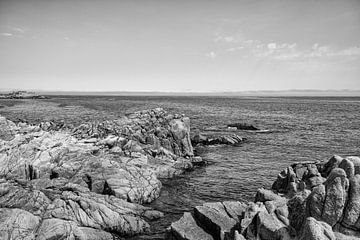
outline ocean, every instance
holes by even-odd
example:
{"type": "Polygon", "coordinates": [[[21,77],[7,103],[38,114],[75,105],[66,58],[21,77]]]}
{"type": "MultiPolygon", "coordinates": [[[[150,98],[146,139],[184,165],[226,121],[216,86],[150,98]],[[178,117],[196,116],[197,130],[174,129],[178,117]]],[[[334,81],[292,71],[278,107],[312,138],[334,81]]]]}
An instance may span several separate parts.
{"type": "Polygon", "coordinates": [[[165,231],[172,221],[179,219],[185,211],[191,211],[192,207],[208,201],[222,201],[227,200],[252,201],[258,188],[270,188],[278,173],[292,163],[302,161],[317,161],[326,160],[335,154],[343,156],[355,155],[360,156],[360,97],[194,97],[182,97],[111,96],[55,96],[50,99],[42,100],[0,100],[0,114],[14,121],[25,120],[31,123],[48,120],[61,119],[68,123],[77,124],[83,121],[114,119],[128,113],[139,110],[157,107],[161,107],[172,113],[183,113],[190,117],[192,130],[198,129],[202,132],[205,128],[239,122],[251,124],[265,131],[260,132],[244,131],[235,132],[248,140],[239,146],[213,146],[201,149],[198,153],[208,161],[208,165],[187,173],[174,179],[165,181],[161,196],[149,205],[165,213],[164,218],[152,223],[153,231],[158,235],[165,231]]]}

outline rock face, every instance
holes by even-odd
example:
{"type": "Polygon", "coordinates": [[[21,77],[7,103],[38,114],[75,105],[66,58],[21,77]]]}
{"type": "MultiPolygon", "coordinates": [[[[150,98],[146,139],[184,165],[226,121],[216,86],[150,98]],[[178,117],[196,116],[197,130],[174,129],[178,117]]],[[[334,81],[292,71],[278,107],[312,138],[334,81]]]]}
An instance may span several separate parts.
{"type": "MultiPolygon", "coordinates": [[[[357,167],[360,159],[356,157],[342,158],[334,155],[328,162],[309,162],[293,164],[280,173],[271,190],[259,189],[255,197],[255,202],[246,204],[238,202],[208,203],[194,209],[194,214],[187,213],[187,218],[194,219],[192,228],[199,232],[204,231],[212,236],[212,239],[246,239],[255,240],[276,239],[283,240],[287,239],[300,240],[323,240],[360,239],[360,194],[360,171],[357,167]],[[235,212],[229,209],[236,209],[235,212]],[[231,208],[228,206],[237,206],[231,208]]],[[[185,239],[199,239],[190,234],[185,238],[178,234],[185,226],[176,222],[171,225],[168,235],[178,240],[185,239]]]]}
{"type": "Polygon", "coordinates": [[[149,224],[145,221],[160,218],[163,214],[138,204],[149,203],[159,196],[161,187],[160,178],[170,178],[191,169],[202,160],[198,157],[194,157],[193,150],[190,140],[190,119],[180,115],[173,116],[160,109],[154,109],[135,113],[114,121],[86,123],[74,128],[67,128],[65,124],[54,124],[42,123],[37,126],[20,123],[16,124],[0,116],[0,239],[116,239],[134,235],[149,231],[149,224]]]}

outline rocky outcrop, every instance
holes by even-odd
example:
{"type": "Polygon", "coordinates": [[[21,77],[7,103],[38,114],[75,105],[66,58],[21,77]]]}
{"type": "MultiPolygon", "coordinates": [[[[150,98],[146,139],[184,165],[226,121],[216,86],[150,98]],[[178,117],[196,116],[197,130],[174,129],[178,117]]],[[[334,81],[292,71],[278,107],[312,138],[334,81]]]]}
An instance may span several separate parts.
{"type": "Polygon", "coordinates": [[[191,136],[191,141],[194,146],[220,145],[222,144],[227,145],[236,145],[244,142],[246,139],[239,136],[240,135],[234,134],[229,134],[209,133],[203,133],[197,132],[191,136]]]}
{"type": "Polygon", "coordinates": [[[360,239],[360,230],[359,226],[360,218],[359,198],[360,174],[359,167],[360,158],[356,157],[343,158],[335,155],[327,162],[309,162],[293,164],[280,173],[271,190],[259,189],[255,197],[255,203],[226,202],[220,203],[207,203],[202,206],[195,208],[193,214],[188,213],[178,222],[173,223],[169,230],[168,235],[177,240],[188,239],[198,239],[189,233],[185,239],[180,233],[186,225],[182,224],[191,222],[195,224],[192,228],[199,232],[204,232],[211,235],[211,239],[255,239],[259,240],[272,239],[316,240],[339,239],[360,239]],[[236,213],[230,210],[229,205],[236,206],[236,213]]]}
{"type": "Polygon", "coordinates": [[[233,124],[228,124],[227,127],[232,128],[236,128],[238,130],[260,130],[260,129],[250,124],[244,123],[231,123],[233,124]]]}
{"type": "Polygon", "coordinates": [[[72,239],[113,239],[117,236],[130,236],[148,231],[150,227],[145,220],[147,216],[152,216],[160,217],[161,213],[155,211],[136,204],[127,202],[113,196],[96,194],[86,188],[76,184],[68,183],[65,179],[39,180],[39,179],[25,182],[10,181],[1,180],[0,187],[1,191],[0,198],[0,209],[2,221],[0,223],[0,236],[4,239],[23,239],[24,235],[28,239],[59,239],[63,238],[72,239]],[[89,237],[96,236],[96,238],[89,237]]]}
{"type": "Polygon", "coordinates": [[[114,239],[131,236],[149,231],[148,221],[161,217],[161,213],[139,205],[151,202],[159,196],[161,187],[161,178],[171,178],[193,168],[197,164],[202,162],[201,157],[194,157],[193,150],[190,140],[190,120],[182,115],[173,116],[160,109],[154,109],[135,113],[117,120],[94,123],[86,123],[74,128],[67,128],[65,124],[49,124],[29,125],[25,123],[16,124],[0,116],[0,209],[1,213],[0,230],[0,238],[11,239],[68,239],[114,239]]]}

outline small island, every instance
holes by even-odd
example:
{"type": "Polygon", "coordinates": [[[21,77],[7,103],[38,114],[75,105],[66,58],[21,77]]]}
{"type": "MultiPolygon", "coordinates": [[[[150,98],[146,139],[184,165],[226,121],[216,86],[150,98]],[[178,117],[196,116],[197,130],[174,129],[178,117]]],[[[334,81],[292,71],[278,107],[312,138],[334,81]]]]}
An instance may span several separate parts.
{"type": "Polygon", "coordinates": [[[41,95],[36,94],[35,92],[21,91],[11,91],[13,92],[5,93],[0,93],[0,99],[46,99],[46,97],[41,95]]]}

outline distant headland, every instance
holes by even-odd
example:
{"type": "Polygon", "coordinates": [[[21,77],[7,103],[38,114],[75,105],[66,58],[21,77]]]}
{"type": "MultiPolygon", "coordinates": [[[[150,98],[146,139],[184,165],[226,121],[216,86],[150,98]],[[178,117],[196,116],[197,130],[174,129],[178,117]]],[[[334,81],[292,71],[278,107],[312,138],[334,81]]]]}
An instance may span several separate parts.
{"type": "Polygon", "coordinates": [[[44,99],[47,97],[40,95],[36,94],[35,92],[21,91],[11,91],[13,92],[5,93],[0,93],[0,99],[44,99]]]}

